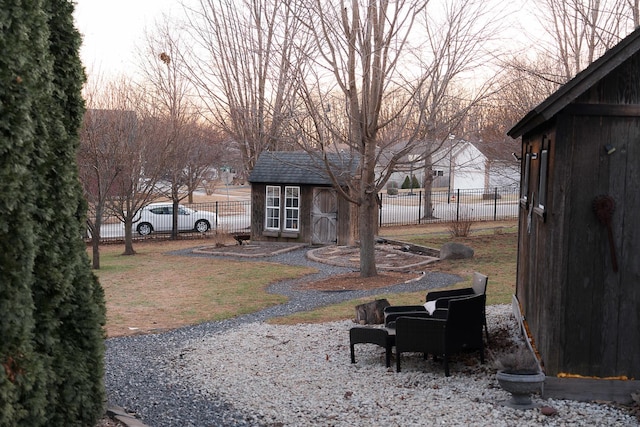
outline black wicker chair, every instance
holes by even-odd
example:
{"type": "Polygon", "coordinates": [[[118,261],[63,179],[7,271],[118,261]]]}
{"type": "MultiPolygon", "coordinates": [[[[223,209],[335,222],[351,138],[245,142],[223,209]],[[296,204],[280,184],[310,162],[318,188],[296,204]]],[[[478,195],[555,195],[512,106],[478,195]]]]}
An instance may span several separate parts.
{"type": "Polygon", "coordinates": [[[401,354],[407,352],[417,352],[424,353],[425,359],[429,353],[436,357],[443,357],[445,376],[449,376],[449,356],[456,352],[471,350],[479,350],[481,363],[484,363],[484,342],[483,337],[484,311],[486,295],[482,294],[449,300],[447,309],[437,309],[431,318],[404,316],[400,316],[395,320],[396,332],[395,342],[396,352],[396,371],[401,372],[401,354]]]}
{"type": "MultiPolygon", "coordinates": [[[[435,301],[435,305],[436,309],[446,309],[450,299],[464,297],[475,295],[485,295],[488,282],[488,277],[478,272],[473,272],[471,287],[450,290],[434,291],[427,293],[426,298],[426,302],[435,301]]],[[[393,328],[396,319],[400,316],[430,317],[424,305],[410,305],[408,306],[392,306],[386,307],[384,311],[385,321],[385,326],[393,328]]],[[[487,341],[489,343],[489,338],[487,326],[485,309],[483,307],[483,324],[487,341]]]]}

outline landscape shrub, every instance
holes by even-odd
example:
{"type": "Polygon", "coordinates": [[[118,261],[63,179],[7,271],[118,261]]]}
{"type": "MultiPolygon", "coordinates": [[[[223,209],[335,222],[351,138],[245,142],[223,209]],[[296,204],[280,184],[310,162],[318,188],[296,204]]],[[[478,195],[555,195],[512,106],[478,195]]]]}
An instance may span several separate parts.
{"type": "Polygon", "coordinates": [[[411,181],[409,176],[407,175],[404,180],[401,187],[403,189],[409,189],[411,185],[411,181]]]}
{"type": "Polygon", "coordinates": [[[420,188],[420,184],[416,176],[415,175],[411,175],[411,177],[407,175],[404,180],[402,185],[402,189],[416,189],[420,188]]]}
{"type": "Polygon", "coordinates": [[[387,194],[390,195],[397,195],[398,193],[398,186],[397,182],[393,181],[389,181],[387,184],[387,194]]]}
{"type": "Polygon", "coordinates": [[[470,233],[471,227],[473,225],[473,221],[470,214],[466,211],[460,213],[457,220],[448,223],[448,230],[452,237],[468,237],[470,233]]]}

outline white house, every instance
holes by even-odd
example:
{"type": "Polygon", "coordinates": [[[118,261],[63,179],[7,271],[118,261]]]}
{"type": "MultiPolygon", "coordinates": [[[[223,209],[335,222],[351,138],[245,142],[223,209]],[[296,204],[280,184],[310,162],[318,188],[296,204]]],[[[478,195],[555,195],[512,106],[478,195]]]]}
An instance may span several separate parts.
{"type": "MultiPolygon", "coordinates": [[[[484,189],[488,190],[505,187],[518,186],[520,175],[520,163],[513,154],[519,148],[515,141],[503,142],[473,142],[462,140],[453,140],[431,155],[433,179],[433,188],[446,188],[450,190],[484,189]]],[[[421,184],[423,182],[424,174],[424,162],[420,154],[409,154],[407,158],[407,164],[397,167],[391,176],[390,180],[401,186],[407,176],[414,175],[421,184]],[[412,157],[420,160],[411,162],[412,157]]],[[[413,150],[418,153],[422,150],[419,146],[413,150]]]]}
{"type": "Polygon", "coordinates": [[[451,150],[450,165],[450,188],[463,190],[470,189],[484,189],[489,190],[495,188],[518,186],[520,175],[520,165],[516,158],[513,154],[516,146],[515,142],[474,142],[462,141],[451,150]]]}

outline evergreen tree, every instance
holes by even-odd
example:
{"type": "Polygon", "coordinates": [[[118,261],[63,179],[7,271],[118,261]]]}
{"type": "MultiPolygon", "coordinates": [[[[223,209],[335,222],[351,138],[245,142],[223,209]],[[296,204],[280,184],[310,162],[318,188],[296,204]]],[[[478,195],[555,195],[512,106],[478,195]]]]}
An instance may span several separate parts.
{"type": "Polygon", "coordinates": [[[416,176],[414,175],[412,175],[412,187],[413,189],[417,189],[421,187],[421,186],[416,176]]]}
{"type": "Polygon", "coordinates": [[[34,159],[39,151],[33,108],[41,100],[43,73],[37,62],[45,54],[47,43],[46,20],[39,1],[17,1],[3,1],[0,16],[0,101],[0,312],[2,316],[0,327],[0,426],[33,425],[42,425],[44,421],[45,403],[43,378],[44,374],[41,360],[34,350],[34,306],[32,298],[33,272],[36,244],[34,229],[35,193],[36,189],[32,180],[34,159]]]}
{"type": "Polygon", "coordinates": [[[0,369],[0,425],[86,425],[93,426],[103,411],[104,298],[101,287],[91,272],[82,236],[86,208],[77,176],[76,153],[84,105],[81,94],[84,75],[78,55],[80,38],[73,26],[73,4],[66,0],[4,1],[0,18],[3,31],[0,40],[3,54],[0,59],[2,128],[3,136],[0,142],[2,201],[0,205],[0,245],[7,246],[0,256],[0,307],[13,321],[1,323],[0,358],[6,369],[0,369]]]}
{"type": "Polygon", "coordinates": [[[404,180],[401,187],[403,189],[409,189],[411,185],[411,182],[409,176],[407,175],[404,180]]]}

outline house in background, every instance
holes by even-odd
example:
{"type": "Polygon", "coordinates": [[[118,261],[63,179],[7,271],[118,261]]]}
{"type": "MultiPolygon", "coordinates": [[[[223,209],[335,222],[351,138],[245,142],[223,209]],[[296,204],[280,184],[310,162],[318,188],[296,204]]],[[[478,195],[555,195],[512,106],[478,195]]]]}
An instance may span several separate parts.
{"type": "MultiPolygon", "coordinates": [[[[357,210],[356,206],[339,196],[327,172],[323,159],[306,152],[263,152],[259,157],[250,175],[252,209],[251,218],[251,241],[280,241],[313,244],[328,244],[349,245],[353,244],[357,230],[357,210]]],[[[333,174],[345,185],[354,176],[358,166],[358,159],[349,155],[328,154],[327,159],[333,174]]]]}
{"type": "Polygon", "coordinates": [[[587,400],[599,399],[631,402],[631,393],[640,389],[640,306],[640,29],[637,29],[529,113],[508,132],[512,138],[522,137],[521,154],[522,158],[518,254],[515,305],[524,318],[547,375],[544,390],[546,396],[587,400]]]}
{"type": "MultiPolygon", "coordinates": [[[[433,188],[445,188],[452,191],[456,190],[483,189],[489,193],[495,188],[518,187],[520,176],[520,165],[513,153],[519,150],[518,144],[514,141],[494,142],[455,140],[448,140],[443,147],[435,152],[432,157],[433,188]]],[[[414,175],[420,183],[424,183],[424,160],[412,162],[412,159],[420,159],[424,148],[417,147],[402,161],[407,164],[399,165],[389,179],[401,186],[407,176],[414,175]]]]}
{"type": "Polygon", "coordinates": [[[488,193],[494,188],[517,187],[520,179],[520,165],[513,153],[518,148],[516,143],[511,141],[501,142],[486,142],[480,141],[474,142],[462,141],[452,148],[450,159],[450,190],[484,189],[488,193]]]}

